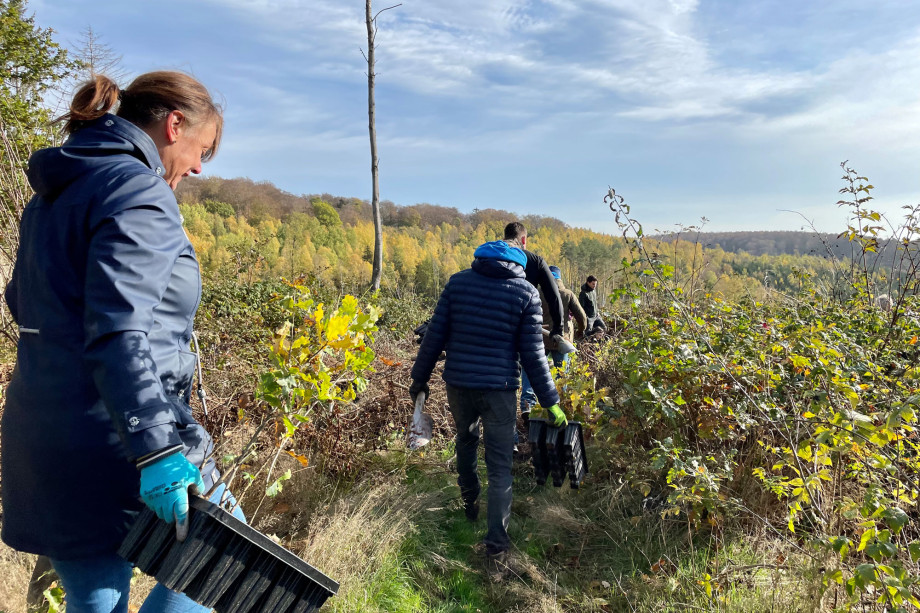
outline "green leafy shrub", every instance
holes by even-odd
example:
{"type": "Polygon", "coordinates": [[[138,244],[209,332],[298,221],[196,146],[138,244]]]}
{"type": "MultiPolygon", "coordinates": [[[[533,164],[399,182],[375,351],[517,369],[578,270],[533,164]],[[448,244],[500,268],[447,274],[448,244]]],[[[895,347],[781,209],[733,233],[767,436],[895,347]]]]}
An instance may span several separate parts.
{"type": "Polygon", "coordinates": [[[595,430],[601,446],[640,445],[649,460],[623,464],[627,479],[647,496],[657,489],[668,492],[661,514],[685,515],[692,526],[719,530],[731,518],[767,524],[803,550],[822,571],[822,590],[842,586],[846,608],[875,601],[893,612],[920,605],[917,595],[920,524],[913,518],[919,493],[920,445],[916,432],[920,402],[920,349],[916,272],[908,274],[917,249],[916,230],[902,231],[892,275],[898,278],[890,310],[874,300],[874,291],[886,280],[866,255],[879,248],[880,215],[865,208],[869,186],[847,168],[845,193],[852,194],[853,221],[845,234],[854,244],[854,260],[839,268],[845,273],[828,292],[805,283],[800,294],[773,296],[769,302],[728,302],[708,294],[691,298],[673,278],[673,267],[644,248],[642,229],[621,197],[611,190],[608,198],[633,252],[623,263],[623,284],[612,298],[619,307],[622,328],[602,359],[615,402],[597,413],[595,430]],[[763,506],[763,489],[774,495],[775,507],[763,506]]]}

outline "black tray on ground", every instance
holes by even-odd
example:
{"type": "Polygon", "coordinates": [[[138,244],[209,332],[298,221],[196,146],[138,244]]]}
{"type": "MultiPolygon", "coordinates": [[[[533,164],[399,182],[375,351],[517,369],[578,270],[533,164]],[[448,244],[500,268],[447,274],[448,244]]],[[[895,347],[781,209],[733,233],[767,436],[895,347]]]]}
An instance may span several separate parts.
{"type": "Polygon", "coordinates": [[[220,613],[306,613],[317,611],[327,599],[337,593],[339,584],[270,539],[234,517],[217,505],[197,496],[190,496],[190,522],[188,535],[183,543],[175,539],[175,526],[159,520],[153,511],[145,508],[140,514],[119,549],[118,554],[166,587],[185,594],[203,606],[214,608],[220,613]]]}
{"type": "Polygon", "coordinates": [[[534,469],[534,474],[538,485],[544,485],[548,477],[552,474],[554,487],[561,487],[568,473],[571,489],[577,489],[588,472],[588,466],[583,437],[582,424],[578,422],[569,422],[565,429],[557,428],[548,424],[544,418],[530,418],[529,423],[528,439],[531,444],[531,458],[534,469]]]}

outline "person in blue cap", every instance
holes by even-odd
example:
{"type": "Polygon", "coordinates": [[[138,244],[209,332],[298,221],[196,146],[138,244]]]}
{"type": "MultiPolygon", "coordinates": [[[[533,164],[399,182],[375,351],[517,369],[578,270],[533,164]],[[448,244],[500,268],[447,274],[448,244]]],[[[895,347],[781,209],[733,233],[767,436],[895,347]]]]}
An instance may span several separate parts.
{"type": "Polygon", "coordinates": [[[428,381],[442,351],[447,350],[443,376],[447,388],[448,403],[457,428],[456,443],[458,482],[467,518],[475,522],[479,512],[480,482],[477,471],[477,450],[482,429],[488,478],[488,530],[484,540],[486,552],[492,559],[501,559],[511,546],[507,531],[512,501],[512,453],[516,422],[516,396],[522,366],[551,422],[560,427],[567,423],[546,359],[542,337],[543,316],[538,290],[526,280],[524,270],[527,260],[523,250],[504,241],[487,242],[476,249],[471,267],[452,276],[440,296],[411,373],[413,381],[409,391],[413,402],[420,392],[428,393],[428,381]]]}

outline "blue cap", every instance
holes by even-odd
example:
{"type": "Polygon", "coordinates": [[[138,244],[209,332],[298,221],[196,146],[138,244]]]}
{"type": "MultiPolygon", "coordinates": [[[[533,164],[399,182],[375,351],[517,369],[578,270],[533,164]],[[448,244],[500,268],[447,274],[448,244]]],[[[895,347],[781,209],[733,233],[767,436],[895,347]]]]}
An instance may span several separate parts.
{"type": "Polygon", "coordinates": [[[474,253],[474,257],[500,260],[514,262],[526,268],[527,259],[523,250],[517,247],[513,247],[504,241],[494,241],[485,243],[477,248],[474,253]]]}
{"type": "Polygon", "coordinates": [[[554,266],[550,266],[549,269],[555,279],[557,279],[561,280],[561,271],[558,267],[554,266]]]}

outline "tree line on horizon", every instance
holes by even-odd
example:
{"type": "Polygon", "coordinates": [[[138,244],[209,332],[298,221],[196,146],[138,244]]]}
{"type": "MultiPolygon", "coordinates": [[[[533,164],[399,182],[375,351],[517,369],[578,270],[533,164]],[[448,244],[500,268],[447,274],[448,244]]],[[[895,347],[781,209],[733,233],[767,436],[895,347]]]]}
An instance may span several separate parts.
{"type": "Polygon", "coordinates": [[[800,231],[776,231],[750,230],[748,231],[705,231],[661,234],[655,237],[665,242],[672,242],[678,239],[698,241],[705,247],[722,249],[733,253],[746,252],[754,256],[787,254],[792,255],[812,255],[824,258],[830,254],[841,259],[851,257],[851,245],[847,239],[836,234],[800,231]]]}
{"type": "MultiPolygon", "coordinates": [[[[374,228],[368,201],[328,194],[293,195],[268,182],[257,182],[247,178],[224,179],[213,177],[188,177],[177,190],[186,226],[206,274],[214,278],[233,276],[242,281],[281,276],[311,275],[351,290],[367,285],[371,277],[374,228]]],[[[466,214],[456,208],[424,203],[404,207],[383,199],[380,204],[384,231],[384,285],[435,298],[451,275],[470,266],[475,248],[484,242],[501,238],[504,226],[510,221],[521,221],[529,231],[528,247],[562,269],[564,282],[576,292],[589,273],[601,279],[601,293],[609,293],[625,281],[627,248],[623,238],[572,226],[552,217],[533,215],[521,216],[499,209],[478,209],[466,214]]],[[[711,292],[734,298],[747,295],[759,300],[771,289],[787,290],[800,287],[804,279],[831,277],[833,264],[825,258],[808,254],[734,252],[719,245],[711,247],[689,235],[677,239],[658,237],[646,239],[661,259],[674,267],[675,278],[684,281],[688,290],[711,292]]]]}

